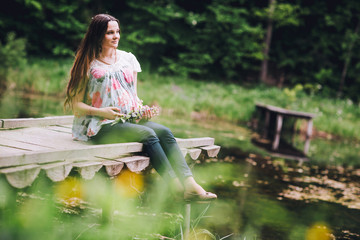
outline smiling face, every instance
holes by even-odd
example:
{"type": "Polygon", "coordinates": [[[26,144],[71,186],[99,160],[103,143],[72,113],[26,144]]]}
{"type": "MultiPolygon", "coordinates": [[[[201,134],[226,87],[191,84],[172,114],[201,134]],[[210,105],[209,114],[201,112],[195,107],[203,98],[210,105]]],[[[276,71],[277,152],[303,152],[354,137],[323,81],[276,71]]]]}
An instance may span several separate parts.
{"type": "Polygon", "coordinates": [[[107,30],[105,34],[104,38],[102,42],[102,49],[109,48],[117,48],[120,37],[120,29],[118,24],[117,21],[109,21],[108,24],[107,30]]]}

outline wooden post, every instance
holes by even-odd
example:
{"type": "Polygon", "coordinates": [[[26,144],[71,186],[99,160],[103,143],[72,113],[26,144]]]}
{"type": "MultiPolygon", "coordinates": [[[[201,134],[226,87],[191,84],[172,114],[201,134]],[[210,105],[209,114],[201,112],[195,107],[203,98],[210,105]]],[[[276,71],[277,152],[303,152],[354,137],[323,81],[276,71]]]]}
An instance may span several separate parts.
{"type": "Polygon", "coordinates": [[[306,138],[304,148],[304,154],[307,154],[309,149],[310,143],[310,139],[312,134],[313,120],[311,119],[308,120],[306,135],[306,138]]]}
{"type": "Polygon", "coordinates": [[[280,136],[283,122],[283,116],[281,114],[277,114],[276,121],[276,129],[275,136],[272,147],[272,150],[278,150],[280,140],[280,136]]]}
{"type": "Polygon", "coordinates": [[[191,203],[187,203],[185,204],[185,208],[184,225],[185,228],[184,233],[184,239],[188,239],[190,231],[190,226],[191,210],[191,203]]]}
{"type": "Polygon", "coordinates": [[[295,142],[296,128],[296,121],[297,123],[296,118],[294,122],[294,123],[291,130],[292,130],[291,137],[291,142],[293,146],[295,142]]]}
{"type": "Polygon", "coordinates": [[[266,138],[264,139],[268,138],[268,132],[269,128],[268,130],[270,123],[270,111],[266,109],[265,112],[266,110],[265,117],[265,125],[263,133],[263,138],[266,138]]]}

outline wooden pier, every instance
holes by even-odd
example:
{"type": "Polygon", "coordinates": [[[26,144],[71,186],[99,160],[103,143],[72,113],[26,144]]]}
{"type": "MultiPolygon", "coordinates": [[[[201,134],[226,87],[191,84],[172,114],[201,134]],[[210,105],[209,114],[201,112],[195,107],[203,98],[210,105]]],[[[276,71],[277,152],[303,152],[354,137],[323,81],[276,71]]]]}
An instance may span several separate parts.
{"type": "MultiPolygon", "coordinates": [[[[149,167],[150,162],[148,157],[142,153],[143,144],[137,142],[95,145],[87,142],[76,141],[72,140],[71,130],[72,126],[73,116],[59,116],[57,117],[34,118],[18,119],[4,119],[0,120],[0,174],[5,174],[8,181],[13,187],[19,188],[23,188],[31,185],[41,171],[45,171],[48,178],[55,182],[64,180],[72,170],[77,170],[83,179],[91,179],[103,166],[110,178],[118,175],[125,165],[131,172],[140,172],[149,167]]],[[[202,153],[209,157],[216,157],[221,147],[214,145],[214,139],[209,137],[202,138],[176,139],[184,155],[189,159],[196,160],[202,153]]]]}
{"type": "Polygon", "coordinates": [[[308,153],[310,145],[310,141],[312,133],[313,123],[313,119],[316,115],[312,113],[303,112],[295,111],[261,103],[256,103],[256,124],[253,124],[253,128],[260,133],[260,139],[256,139],[257,143],[261,145],[265,148],[270,151],[272,155],[291,159],[302,160],[307,160],[306,154],[308,153]],[[296,149],[290,144],[286,144],[285,151],[279,148],[282,133],[283,129],[283,123],[285,118],[291,118],[295,119],[294,123],[291,127],[294,135],[295,123],[297,119],[303,119],[307,121],[307,125],[304,148],[301,152],[296,149]]]}

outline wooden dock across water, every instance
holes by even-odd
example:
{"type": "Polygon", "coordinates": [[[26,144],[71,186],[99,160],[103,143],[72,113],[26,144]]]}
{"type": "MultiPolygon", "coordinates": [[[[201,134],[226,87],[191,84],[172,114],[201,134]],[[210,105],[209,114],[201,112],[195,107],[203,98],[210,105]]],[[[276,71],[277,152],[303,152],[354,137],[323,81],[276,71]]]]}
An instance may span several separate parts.
{"type": "MultiPolygon", "coordinates": [[[[142,144],[137,142],[95,145],[90,143],[72,140],[71,131],[73,116],[60,116],[56,117],[35,118],[17,119],[4,119],[0,120],[0,174],[5,174],[8,181],[13,187],[19,188],[23,188],[31,185],[41,171],[45,171],[47,176],[53,181],[61,181],[65,179],[73,169],[78,171],[82,178],[87,179],[91,179],[103,166],[106,170],[107,174],[111,177],[117,176],[125,166],[131,171],[136,172],[140,172],[149,167],[150,162],[148,157],[142,153],[142,144]]],[[[214,139],[209,137],[202,138],[176,139],[184,155],[193,160],[197,160],[202,153],[209,157],[216,157],[220,149],[219,146],[214,145],[214,139]]]]}
{"type": "MultiPolygon", "coordinates": [[[[308,160],[306,156],[309,150],[310,145],[310,141],[312,133],[313,123],[313,119],[317,114],[290,110],[278,107],[260,103],[256,103],[256,111],[257,117],[255,126],[253,126],[254,129],[260,132],[262,139],[256,139],[257,143],[261,143],[265,140],[269,140],[271,144],[270,149],[272,155],[291,159],[304,160],[308,160]],[[304,148],[302,152],[298,151],[289,144],[287,146],[286,152],[279,151],[279,147],[283,125],[284,118],[291,118],[295,119],[294,124],[292,127],[293,131],[295,128],[295,121],[298,119],[303,119],[307,121],[307,125],[306,132],[304,148]],[[262,129],[258,129],[259,122],[263,123],[262,129]]],[[[262,144],[265,146],[267,144],[262,144]]]]}

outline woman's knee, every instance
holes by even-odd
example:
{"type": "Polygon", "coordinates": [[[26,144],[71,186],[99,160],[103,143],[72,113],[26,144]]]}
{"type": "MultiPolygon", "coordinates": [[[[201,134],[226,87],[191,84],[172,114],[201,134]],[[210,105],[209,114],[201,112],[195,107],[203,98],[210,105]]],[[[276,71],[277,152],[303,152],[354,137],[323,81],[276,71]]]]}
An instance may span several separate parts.
{"type": "Polygon", "coordinates": [[[145,128],[140,132],[142,140],[140,141],[143,142],[145,144],[152,144],[160,141],[159,140],[157,136],[157,135],[153,129],[149,128],[145,128]]]}
{"type": "Polygon", "coordinates": [[[153,130],[156,134],[159,139],[162,140],[172,141],[176,141],[174,136],[170,129],[163,125],[152,122],[147,122],[143,125],[146,126],[148,128],[153,129],[153,130]]]}
{"type": "Polygon", "coordinates": [[[159,130],[158,129],[157,134],[160,139],[166,139],[168,141],[176,141],[174,136],[171,130],[168,128],[164,126],[159,130]]]}

